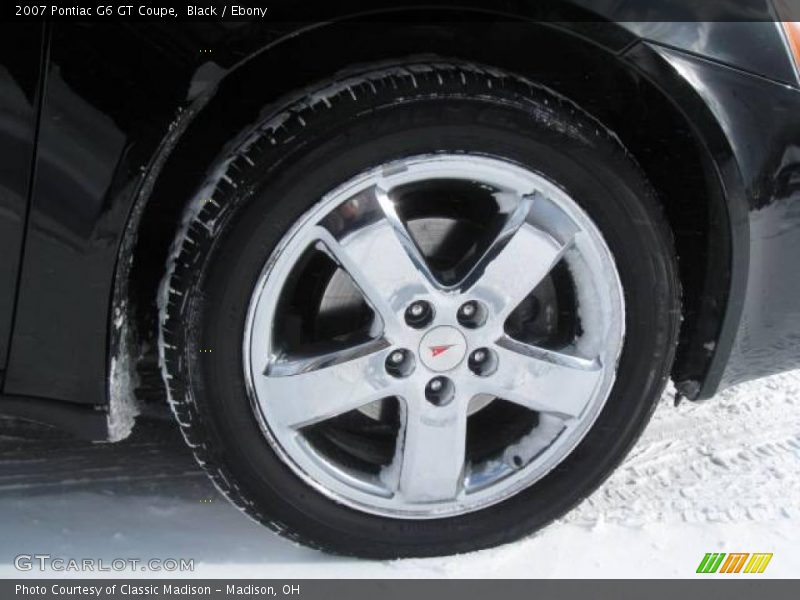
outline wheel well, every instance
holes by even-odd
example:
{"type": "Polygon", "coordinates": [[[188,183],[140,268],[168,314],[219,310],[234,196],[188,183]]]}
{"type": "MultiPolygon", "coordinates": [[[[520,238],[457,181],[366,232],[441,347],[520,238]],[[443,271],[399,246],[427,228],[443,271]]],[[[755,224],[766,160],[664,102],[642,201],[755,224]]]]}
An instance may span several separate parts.
{"type": "Polygon", "coordinates": [[[680,111],[656,88],[616,54],[550,24],[516,23],[429,22],[409,20],[403,23],[333,24],[299,34],[254,57],[227,76],[204,108],[196,116],[164,162],[146,205],[136,215],[139,221],[126,293],[143,347],[151,348],[139,359],[140,397],[146,401],[164,398],[156,360],[156,292],[185,202],[202,182],[204,173],[235,134],[256,120],[265,107],[285,95],[360,64],[425,54],[472,61],[516,73],[547,86],[574,101],[614,131],[643,169],[656,190],[674,234],[683,291],[683,321],[673,377],[687,396],[695,395],[708,368],[726,305],[730,273],[730,231],[726,206],[710,159],[680,111]],[[335,52],[319,52],[330,46],[335,52]]]}

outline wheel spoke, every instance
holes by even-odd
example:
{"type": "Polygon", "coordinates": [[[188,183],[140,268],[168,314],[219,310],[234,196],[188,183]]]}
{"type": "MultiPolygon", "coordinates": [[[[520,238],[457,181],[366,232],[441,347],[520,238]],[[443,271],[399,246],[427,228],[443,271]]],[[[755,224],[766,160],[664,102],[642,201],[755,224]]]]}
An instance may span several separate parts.
{"type": "Polygon", "coordinates": [[[540,412],[554,413],[569,418],[578,417],[592,397],[595,389],[603,377],[603,369],[599,360],[587,359],[527,345],[504,337],[495,347],[498,355],[498,370],[482,382],[482,391],[540,412]]]}
{"type": "Polygon", "coordinates": [[[390,346],[389,342],[384,337],[354,346],[316,354],[279,359],[271,362],[265,371],[265,375],[273,377],[281,377],[297,375],[328,367],[332,367],[379,351],[390,346]]]}
{"type": "Polygon", "coordinates": [[[399,479],[399,493],[406,502],[429,502],[454,499],[462,487],[465,458],[466,430],[466,411],[461,403],[456,399],[446,406],[435,406],[422,399],[407,403],[405,432],[401,452],[399,479]]]}
{"type": "Polygon", "coordinates": [[[359,348],[359,353],[352,350],[330,354],[315,358],[302,358],[295,361],[283,360],[274,363],[266,370],[261,382],[271,417],[284,426],[296,429],[331,418],[393,394],[390,387],[396,382],[386,374],[384,366],[385,352],[373,351],[381,345],[374,342],[359,348]]]}
{"type": "Polygon", "coordinates": [[[492,308],[496,322],[502,324],[508,316],[522,301],[550,272],[570,246],[571,240],[563,243],[525,221],[530,200],[523,199],[518,210],[510,216],[506,225],[497,238],[477,264],[468,278],[471,284],[470,293],[488,303],[492,308]]]}
{"type": "Polygon", "coordinates": [[[434,293],[436,285],[424,258],[397,214],[391,200],[383,190],[376,186],[346,202],[333,214],[338,218],[327,217],[317,229],[317,236],[325,251],[347,272],[369,302],[386,322],[397,321],[399,313],[414,299],[434,293]]]}

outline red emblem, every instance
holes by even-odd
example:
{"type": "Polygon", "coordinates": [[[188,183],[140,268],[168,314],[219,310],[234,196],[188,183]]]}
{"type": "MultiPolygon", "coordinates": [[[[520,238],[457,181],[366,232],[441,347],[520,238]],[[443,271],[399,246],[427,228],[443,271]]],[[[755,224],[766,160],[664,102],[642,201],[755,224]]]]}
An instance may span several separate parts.
{"type": "Polygon", "coordinates": [[[453,344],[448,345],[444,345],[432,346],[429,347],[431,351],[433,358],[443,353],[453,346],[453,344]]]}

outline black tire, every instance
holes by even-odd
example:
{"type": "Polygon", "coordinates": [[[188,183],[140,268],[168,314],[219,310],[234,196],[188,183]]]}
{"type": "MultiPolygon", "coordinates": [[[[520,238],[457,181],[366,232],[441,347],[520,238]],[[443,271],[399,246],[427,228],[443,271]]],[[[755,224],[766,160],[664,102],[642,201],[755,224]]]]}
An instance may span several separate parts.
{"type": "Polygon", "coordinates": [[[248,515],[288,538],[335,553],[380,558],[438,555],[470,551],[516,540],[553,521],[591,493],[617,466],[643,430],[661,394],[672,364],[680,320],[679,285],[671,236],[651,186],[616,136],[569,100],[516,76],[460,62],[424,63],[380,67],[348,75],[292,97],[266,110],[263,121],[231,142],[186,212],[171,253],[161,291],[161,363],[174,414],[191,448],[219,489],[248,515]],[[242,334],[251,293],[265,261],[288,228],[326,192],[364,170],[387,161],[434,150],[478,152],[512,160],[557,182],[584,208],[598,226],[614,256],[623,286],[626,306],[626,338],[613,391],[595,424],[574,451],[554,470],[532,486],[502,502],[476,512],[442,519],[414,520],[383,518],[341,505],[302,482],[271,448],[254,417],[243,377],[242,334]]]}

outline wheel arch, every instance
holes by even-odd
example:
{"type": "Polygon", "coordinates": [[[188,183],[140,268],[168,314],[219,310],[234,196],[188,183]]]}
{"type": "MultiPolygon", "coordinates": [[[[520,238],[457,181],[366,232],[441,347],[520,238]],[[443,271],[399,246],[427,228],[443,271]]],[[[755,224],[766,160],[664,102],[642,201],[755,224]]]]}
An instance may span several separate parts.
{"type": "Polygon", "coordinates": [[[684,321],[673,375],[682,393],[690,397],[712,396],[717,384],[709,375],[715,362],[723,367],[728,352],[719,338],[726,318],[736,321],[728,302],[732,294],[734,236],[746,235],[747,231],[736,233],[718,165],[725,152],[731,154],[721,128],[699,96],[658,54],[613,23],[601,35],[579,23],[572,29],[552,23],[524,23],[537,29],[537,35],[509,36],[515,22],[507,19],[487,36],[486,26],[480,22],[406,19],[402,22],[374,22],[366,27],[344,21],[312,27],[285,36],[242,61],[186,110],[163,142],[132,208],[117,263],[110,327],[111,362],[132,356],[136,359],[123,367],[138,371],[138,393],[146,402],[164,397],[155,352],[141,349],[154,346],[157,324],[155,300],[167,255],[185,205],[232,135],[258,119],[262,106],[357,65],[428,54],[475,62],[511,71],[547,86],[580,105],[617,134],[655,186],[675,236],[684,291],[684,321]],[[347,40],[335,53],[319,51],[342,38],[347,40]],[[693,113],[691,120],[682,106],[691,102],[693,113]],[[118,327],[121,313],[130,327],[118,327]],[[672,175],[677,170],[687,175],[679,179],[672,175]]]}

